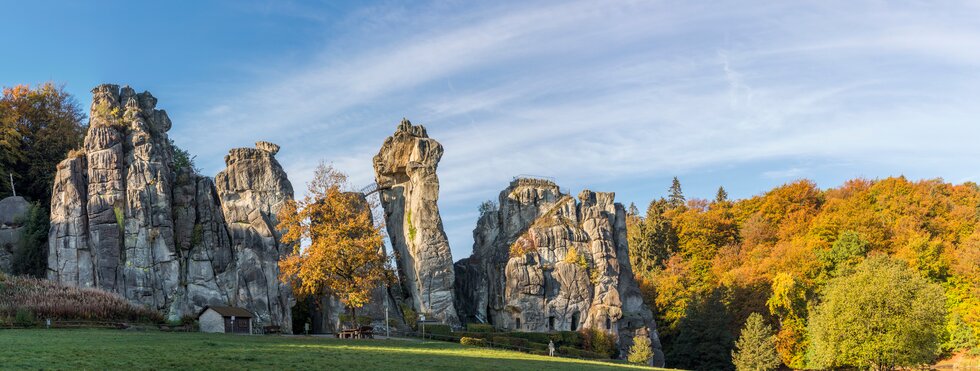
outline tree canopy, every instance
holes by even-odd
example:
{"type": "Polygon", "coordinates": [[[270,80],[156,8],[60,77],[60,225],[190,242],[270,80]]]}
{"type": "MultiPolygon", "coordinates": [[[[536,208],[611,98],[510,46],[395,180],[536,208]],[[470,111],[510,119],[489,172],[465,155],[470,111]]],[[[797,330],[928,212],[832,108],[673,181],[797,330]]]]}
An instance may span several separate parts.
{"type": "Polygon", "coordinates": [[[4,89],[0,101],[0,181],[0,198],[12,195],[9,178],[12,174],[17,194],[46,206],[50,201],[56,165],[65,158],[69,151],[81,147],[86,128],[82,122],[85,117],[74,98],[62,88],[48,82],[33,88],[27,85],[18,85],[4,89]]]}
{"type": "Polygon", "coordinates": [[[372,291],[390,277],[384,252],[381,230],[374,223],[369,205],[360,193],[343,191],[347,188],[347,176],[329,166],[322,164],[316,170],[314,178],[308,185],[308,193],[301,201],[289,201],[279,212],[279,228],[285,231],[282,238],[283,242],[295,246],[293,253],[280,260],[280,278],[291,285],[296,296],[301,299],[311,296],[318,297],[333,295],[351,310],[351,319],[356,319],[356,310],[369,302],[372,291]],[[303,241],[308,241],[308,246],[300,246],[303,241]]]}
{"type": "MultiPolygon", "coordinates": [[[[980,187],[973,183],[951,184],[938,179],[911,181],[901,176],[876,180],[855,179],[824,191],[808,180],[794,181],[748,199],[729,200],[714,194],[711,200],[687,198],[682,206],[673,207],[670,197],[651,200],[646,215],[631,214],[627,224],[632,264],[646,302],[654,305],[664,351],[674,355],[695,354],[674,348],[686,346],[684,328],[692,325],[690,317],[699,315],[700,310],[688,310],[710,295],[718,295],[727,317],[721,324],[734,338],[751,313],[760,313],[768,323],[776,324],[776,348],[782,363],[791,368],[815,367],[812,327],[813,309],[825,302],[832,282],[856,275],[860,265],[874,257],[885,256],[904,264],[909,272],[939,287],[943,300],[936,305],[948,314],[940,317],[943,325],[938,338],[941,354],[980,349],[980,187]]],[[[717,335],[710,340],[730,355],[733,343],[717,335]]],[[[689,361],[667,356],[667,367],[685,367],[689,361]]],[[[682,196],[678,180],[668,191],[682,196]]],[[[905,319],[926,323],[934,317],[905,319]]],[[[933,362],[938,354],[930,352],[933,362]]]]}

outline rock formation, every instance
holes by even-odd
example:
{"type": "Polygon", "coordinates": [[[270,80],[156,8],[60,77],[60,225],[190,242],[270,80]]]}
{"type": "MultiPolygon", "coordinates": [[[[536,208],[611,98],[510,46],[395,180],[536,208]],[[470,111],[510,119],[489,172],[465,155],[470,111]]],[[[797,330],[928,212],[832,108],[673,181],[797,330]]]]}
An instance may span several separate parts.
{"type": "Polygon", "coordinates": [[[155,109],[157,101],[149,92],[137,93],[132,88],[106,84],[94,88],[90,123],[83,150],[72,154],[58,165],[53,188],[49,242],[49,279],[68,284],[98,288],[118,293],[133,302],[163,311],[172,319],[194,314],[206,304],[243,306],[253,311],[261,324],[274,324],[289,329],[290,294],[278,282],[278,257],[290,247],[280,245],[275,216],[282,201],[292,197],[292,188],[274,156],[279,147],[260,141],[256,148],[233,149],[226,158],[227,168],[218,175],[216,184],[209,178],[196,174],[186,162],[177,161],[167,133],[172,124],[165,111],[155,109]]]}
{"type": "Polygon", "coordinates": [[[499,206],[489,203],[481,207],[482,214],[474,231],[474,255],[455,263],[457,306],[464,321],[488,322],[498,327],[526,331],[578,330],[585,327],[607,331],[618,336],[621,353],[625,355],[636,331],[649,331],[656,356],[653,364],[663,365],[663,357],[652,312],[644,305],[630,265],[623,205],[614,202],[614,193],[582,191],[577,200],[563,193],[556,184],[548,180],[520,178],[513,181],[499,196],[499,206]]]}
{"type": "Polygon", "coordinates": [[[442,145],[428,136],[423,125],[416,126],[403,119],[394,134],[386,139],[380,151],[374,158],[374,167],[388,232],[395,255],[405,301],[411,304],[416,312],[427,314],[427,319],[435,319],[451,325],[459,325],[455,307],[453,287],[455,281],[451,253],[437,205],[439,185],[436,169],[443,153],[442,145]]]}
{"type": "Polygon", "coordinates": [[[13,257],[20,241],[23,230],[23,225],[28,215],[30,208],[30,204],[22,197],[16,196],[12,196],[0,200],[0,273],[12,273],[13,257]]]}

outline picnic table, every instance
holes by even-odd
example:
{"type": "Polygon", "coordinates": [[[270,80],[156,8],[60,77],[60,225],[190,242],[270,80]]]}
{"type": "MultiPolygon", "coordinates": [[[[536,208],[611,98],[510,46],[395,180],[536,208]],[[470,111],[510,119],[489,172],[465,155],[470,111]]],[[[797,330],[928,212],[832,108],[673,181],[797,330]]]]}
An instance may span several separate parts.
{"type": "Polygon", "coordinates": [[[363,326],[359,328],[344,329],[338,332],[337,335],[338,338],[347,339],[358,339],[373,338],[373,327],[369,326],[363,326]]]}

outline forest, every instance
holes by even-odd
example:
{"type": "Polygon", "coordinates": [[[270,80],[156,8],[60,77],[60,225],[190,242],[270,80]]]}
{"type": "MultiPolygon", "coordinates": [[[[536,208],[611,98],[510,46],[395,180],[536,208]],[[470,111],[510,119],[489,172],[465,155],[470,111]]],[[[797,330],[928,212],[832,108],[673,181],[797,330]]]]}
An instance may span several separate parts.
{"type": "Polygon", "coordinates": [[[853,179],[838,187],[822,190],[813,181],[797,180],[748,199],[730,200],[722,187],[714,200],[686,199],[676,177],[666,198],[653,200],[642,214],[634,204],[630,208],[628,221],[631,261],[647,301],[654,304],[668,367],[700,369],[731,369],[736,341],[752,332],[742,328],[751,314],[761,316],[766,327],[754,326],[755,331],[772,330],[779,362],[794,369],[817,369],[843,367],[876,368],[929,364],[955,354],[973,355],[977,350],[977,332],[980,328],[980,232],[977,228],[980,187],[972,182],[954,185],[940,179],[913,181],[900,176],[881,179],[853,179]]]}

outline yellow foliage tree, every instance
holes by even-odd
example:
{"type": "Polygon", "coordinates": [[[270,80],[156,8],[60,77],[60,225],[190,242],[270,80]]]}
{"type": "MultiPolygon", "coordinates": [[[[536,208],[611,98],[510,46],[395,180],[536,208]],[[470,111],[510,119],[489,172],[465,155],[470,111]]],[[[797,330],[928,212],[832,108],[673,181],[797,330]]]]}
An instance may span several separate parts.
{"type": "Polygon", "coordinates": [[[308,193],[302,200],[287,202],[278,215],[280,221],[278,228],[284,231],[282,242],[295,245],[293,252],[280,260],[280,280],[290,285],[298,298],[334,295],[350,310],[352,320],[356,320],[356,310],[369,302],[372,290],[391,277],[382,245],[383,241],[380,227],[374,224],[370,207],[360,193],[343,191],[347,188],[347,175],[321,163],[316,170],[314,178],[308,185],[308,193]]]}

